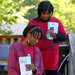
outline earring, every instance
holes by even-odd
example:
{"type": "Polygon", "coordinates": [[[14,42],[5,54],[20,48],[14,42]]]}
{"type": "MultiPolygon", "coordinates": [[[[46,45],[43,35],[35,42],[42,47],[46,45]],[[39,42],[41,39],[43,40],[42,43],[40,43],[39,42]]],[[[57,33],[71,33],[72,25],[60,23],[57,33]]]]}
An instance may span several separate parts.
{"type": "Polygon", "coordinates": [[[26,43],[28,43],[29,45],[30,41],[29,38],[28,40],[27,38],[26,43]]]}

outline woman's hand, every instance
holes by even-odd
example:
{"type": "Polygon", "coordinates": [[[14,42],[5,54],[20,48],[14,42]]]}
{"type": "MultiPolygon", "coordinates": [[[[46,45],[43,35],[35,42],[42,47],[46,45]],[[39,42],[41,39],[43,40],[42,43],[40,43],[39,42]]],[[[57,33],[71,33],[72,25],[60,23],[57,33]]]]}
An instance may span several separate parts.
{"type": "Polygon", "coordinates": [[[50,33],[50,36],[54,38],[56,38],[56,34],[51,30],[49,29],[48,28],[47,33],[50,33]]]}
{"type": "Polygon", "coordinates": [[[26,64],[25,67],[26,65],[26,70],[32,70],[32,72],[35,72],[36,70],[34,64],[26,64]]]}

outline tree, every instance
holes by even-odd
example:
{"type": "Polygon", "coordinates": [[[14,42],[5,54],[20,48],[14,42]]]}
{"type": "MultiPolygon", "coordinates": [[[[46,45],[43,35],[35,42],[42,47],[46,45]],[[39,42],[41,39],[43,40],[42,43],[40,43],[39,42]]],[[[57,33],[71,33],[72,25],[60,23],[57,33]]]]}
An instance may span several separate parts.
{"type": "MultiPolygon", "coordinates": [[[[0,26],[1,26],[2,24],[25,23],[28,22],[29,20],[34,17],[34,15],[37,15],[34,13],[34,15],[32,13],[33,13],[33,10],[35,12],[36,8],[35,8],[38,2],[38,1],[35,0],[0,0],[0,26]],[[32,17],[29,16],[32,14],[32,17]],[[30,10],[29,10],[30,9],[30,10]],[[28,11],[29,11],[29,12],[28,11]],[[27,16],[28,15],[28,16],[27,16]]],[[[11,33],[12,32],[5,29],[5,30],[2,30],[1,27],[0,27],[0,34],[7,34],[7,31],[9,35],[9,32],[11,33]]]]}
{"type": "MultiPolygon", "coordinates": [[[[25,23],[29,22],[29,20],[37,16],[37,11],[38,3],[39,3],[44,0],[0,0],[0,26],[2,24],[6,24],[21,23],[25,23]]],[[[53,16],[58,18],[63,24],[66,29],[67,27],[67,33],[71,32],[75,32],[74,28],[75,30],[75,21],[74,23],[75,17],[74,19],[75,13],[75,0],[47,0],[49,1],[53,4],[54,8],[54,11],[53,16]]],[[[8,33],[8,30],[3,30],[0,28],[1,33],[3,34],[4,31],[5,35],[7,31],[8,33]]]]}
{"type": "Polygon", "coordinates": [[[74,18],[73,14],[74,16],[75,14],[74,15],[75,9],[75,5],[73,5],[71,0],[48,0],[51,1],[54,6],[54,12],[53,16],[57,17],[63,24],[66,29],[67,29],[67,33],[74,32],[75,32],[75,23],[73,22],[74,18]]]}

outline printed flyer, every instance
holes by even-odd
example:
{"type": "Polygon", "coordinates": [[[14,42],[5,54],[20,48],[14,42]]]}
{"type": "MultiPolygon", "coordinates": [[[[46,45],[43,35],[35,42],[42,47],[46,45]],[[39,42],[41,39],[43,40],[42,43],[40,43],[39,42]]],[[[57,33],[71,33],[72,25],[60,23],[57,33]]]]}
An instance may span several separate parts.
{"type": "MultiPolygon", "coordinates": [[[[48,29],[52,30],[54,33],[58,33],[58,23],[56,22],[48,22],[48,29]]],[[[49,40],[53,39],[52,36],[51,38],[49,33],[48,32],[47,36],[49,40]]]]}
{"type": "Polygon", "coordinates": [[[26,70],[25,64],[26,65],[27,64],[31,64],[31,56],[29,55],[25,57],[19,57],[19,61],[21,73],[21,75],[32,75],[32,70],[26,70]]]}

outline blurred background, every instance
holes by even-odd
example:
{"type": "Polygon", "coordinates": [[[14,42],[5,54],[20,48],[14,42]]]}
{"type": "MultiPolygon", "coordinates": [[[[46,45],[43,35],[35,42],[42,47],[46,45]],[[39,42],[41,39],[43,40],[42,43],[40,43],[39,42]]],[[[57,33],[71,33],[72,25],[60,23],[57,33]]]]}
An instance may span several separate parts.
{"type": "MultiPolygon", "coordinates": [[[[26,27],[28,22],[33,18],[37,16],[37,10],[38,4],[42,1],[43,1],[45,0],[0,0],[0,75],[8,75],[7,72],[7,63],[8,59],[9,49],[11,45],[12,44],[17,41],[20,41],[22,37],[22,33],[24,28],[26,27]]],[[[54,11],[53,16],[56,17],[62,22],[65,29],[67,33],[67,35],[71,33],[75,33],[75,0],[46,0],[46,1],[50,1],[53,5],[54,7],[54,11]]],[[[59,44],[59,69],[61,67],[61,69],[60,70],[58,74],[59,75],[75,75],[75,59],[74,61],[75,55],[75,50],[74,50],[75,45],[74,41],[75,43],[75,34],[71,34],[73,35],[69,35],[66,41],[59,44]],[[61,65],[61,63],[64,62],[62,66],[62,68],[61,65]],[[71,49],[70,47],[71,45],[71,49]],[[69,54],[70,52],[70,56],[69,54]],[[68,57],[69,55],[69,59],[68,57]]]]}
{"type": "MultiPolygon", "coordinates": [[[[0,34],[3,34],[8,35],[13,34],[13,32],[11,28],[12,24],[17,23],[21,24],[19,25],[26,23],[28,23],[30,19],[31,19],[37,16],[37,7],[40,2],[40,1],[44,1],[42,0],[0,0],[0,34]]],[[[58,18],[63,24],[66,29],[67,33],[75,32],[75,0],[47,0],[49,1],[53,4],[54,8],[54,12],[53,16],[58,18]]]]}

